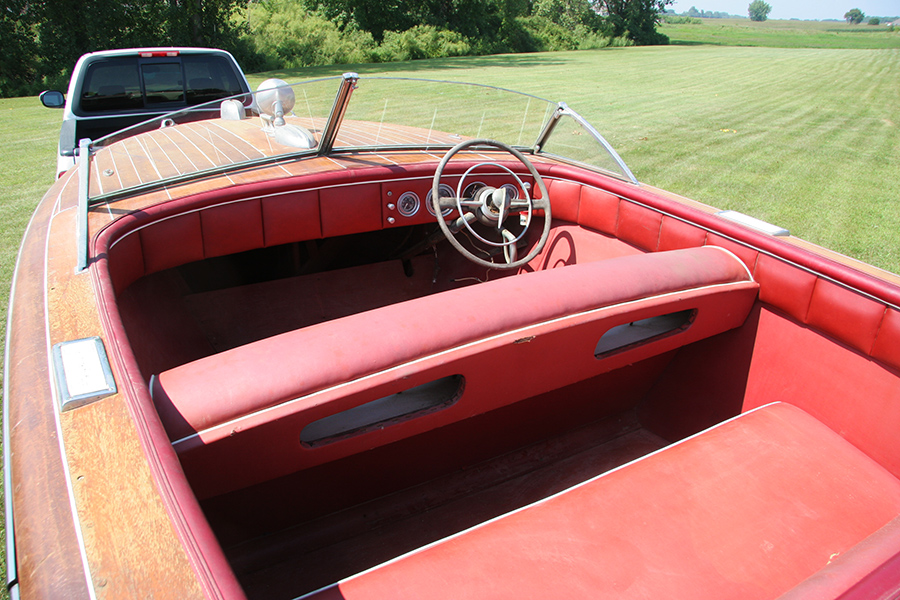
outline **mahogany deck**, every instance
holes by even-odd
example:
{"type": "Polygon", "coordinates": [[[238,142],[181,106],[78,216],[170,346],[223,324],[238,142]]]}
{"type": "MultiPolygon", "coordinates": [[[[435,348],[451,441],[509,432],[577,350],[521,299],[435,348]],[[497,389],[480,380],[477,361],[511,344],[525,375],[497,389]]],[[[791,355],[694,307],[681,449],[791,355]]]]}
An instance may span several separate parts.
{"type": "MultiPolygon", "coordinates": [[[[239,164],[255,160],[300,152],[305,150],[281,145],[263,129],[259,118],[237,121],[216,120],[191,122],[179,126],[156,129],[125,140],[121,143],[98,151],[91,166],[91,196],[97,196],[112,193],[136,186],[213,168],[239,164]]],[[[418,128],[362,122],[345,122],[335,143],[335,148],[350,148],[374,145],[401,146],[451,146],[461,141],[459,137],[423,130],[418,128]]],[[[324,124],[322,119],[300,119],[292,116],[287,123],[307,128],[318,138],[324,124]]],[[[300,174],[292,166],[282,165],[284,174],[300,174]]],[[[382,158],[385,164],[392,164],[392,160],[382,158]]]]}

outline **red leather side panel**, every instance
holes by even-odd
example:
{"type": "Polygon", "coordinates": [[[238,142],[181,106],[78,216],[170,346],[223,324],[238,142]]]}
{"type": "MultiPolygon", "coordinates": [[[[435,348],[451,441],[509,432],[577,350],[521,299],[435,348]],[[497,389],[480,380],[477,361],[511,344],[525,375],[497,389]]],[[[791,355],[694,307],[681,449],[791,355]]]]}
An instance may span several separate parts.
{"type": "Polygon", "coordinates": [[[584,187],[582,191],[578,215],[578,224],[611,235],[615,235],[620,201],[618,197],[592,187],[584,187]]]}
{"type": "Polygon", "coordinates": [[[144,275],[144,259],[139,235],[131,235],[124,238],[108,250],[108,263],[110,276],[116,295],[120,294],[125,288],[144,275]]]}
{"type": "Polygon", "coordinates": [[[321,223],[319,207],[319,194],[317,190],[270,196],[262,199],[263,228],[266,246],[274,246],[287,243],[321,238],[321,223]]]}
{"type": "Polygon", "coordinates": [[[190,262],[204,259],[204,253],[200,213],[194,212],[160,221],[139,231],[143,251],[146,275],[152,273],[190,262]]]}
{"type": "Polygon", "coordinates": [[[548,192],[552,202],[553,216],[556,219],[576,223],[578,222],[579,204],[583,186],[579,184],[566,181],[549,179],[545,182],[548,188],[548,192]]]}
{"type": "Polygon", "coordinates": [[[899,368],[900,366],[900,311],[893,309],[887,309],[872,350],[872,357],[899,368]]]}
{"type": "Polygon", "coordinates": [[[813,290],[817,280],[816,276],[767,255],[761,254],[757,262],[757,267],[754,275],[761,285],[760,297],[762,301],[777,307],[802,323],[806,321],[813,290]]]}
{"type": "Polygon", "coordinates": [[[263,232],[260,200],[249,200],[209,208],[200,212],[203,238],[204,255],[207,258],[225,255],[263,247],[263,232]]]}
{"type": "Polygon", "coordinates": [[[323,189],[319,191],[322,229],[323,236],[327,237],[379,230],[382,224],[381,187],[377,182],[372,184],[352,185],[323,189]]]}
{"type": "Polygon", "coordinates": [[[885,312],[885,306],[861,295],[820,278],[817,282],[812,295],[807,323],[847,343],[857,350],[868,355],[874,345],[874,341],[885,312]]]}
{"type": "Polygon", "coordinates": [[[469,598],[663,598],[673,599],[724,598],[775,598],[793,588],[900,514],[900,482],[824,425],[792,406],[778,403],[744,415],[586,483],[344,581],[312,597],[349,600],[390,597],[422,600],[469,598]]]}
{"type": "Polygon", "coordinates": [[[756,339],[753,349],[743,409],[748,410],[766,403],[773,397],[779,397],[803,409],[840,434],[895,475],[900,477],[900,446],[897,442],[897,432],[900,428],[900,387],[897,382],[897,374],[863,354],[856,352],[811,328],[797,326],[796,322],[763,306],[760,315],[756,339]]]}
{"type": "Polygon", "coordinates": [[[620,202],[618,218],[616,229],[616,237],[649,251],[656,251],[658,247],[662,217],[660,213],[630,202],[620,202]]]}
{"type": "Polygon", "coordinates": [[[666,251],[686,248],[703,246],[706,242],[707,232],[704,230],[678,219],[663,215],[661,225],[658,251],[666,251]]]}

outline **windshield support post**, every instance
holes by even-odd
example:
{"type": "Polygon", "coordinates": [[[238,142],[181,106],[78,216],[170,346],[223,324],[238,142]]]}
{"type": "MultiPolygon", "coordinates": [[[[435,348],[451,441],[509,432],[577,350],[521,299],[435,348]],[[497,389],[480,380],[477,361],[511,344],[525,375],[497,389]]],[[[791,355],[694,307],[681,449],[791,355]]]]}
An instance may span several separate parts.
{"type": "Polygon", "coordinates": [[[78,196],[78,205],[76,217],[77,239],[77,259],[76,272],[81,272],[87,267],[88,259],[88,219],[91,140],[83,137],[79,142],[78,175],[79,179],[78,196]]]}
{"type": "Polygon", "coordinates": [[[356,87],[359,77],[357,73],[349,72],[343,74],[341,85],[336,95],[333,107],[326,124],[321,137],[318,152],[319,155],[325,155],[331,152],[339,129],[347,109],[348,104],[353,91],[356,87]]]}
{"type": "Polygon", "coordinates": [[[533,147],[533,154],[538,154],[546,143],[562,116],[568,108],[566,104],[562,102],[560,102],[540,133],[533,147]]]}

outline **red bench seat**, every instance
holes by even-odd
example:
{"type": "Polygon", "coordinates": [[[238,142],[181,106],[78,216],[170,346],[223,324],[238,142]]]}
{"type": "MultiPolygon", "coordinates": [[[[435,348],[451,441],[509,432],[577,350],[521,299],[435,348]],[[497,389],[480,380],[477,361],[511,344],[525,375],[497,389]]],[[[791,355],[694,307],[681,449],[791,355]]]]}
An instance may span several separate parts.
{"type": "MultiPolygon", "coordinates": [[[[791,590],[848,552],[870,536],[881,544],[897,545],[898,535],[873,535],[900,514],[900,481],[830,429],[796,407],[777,402],[745,414],[552,497],[426,547],[310,595],[317,600],[417,599],[628,598],[774,598],[791,590]]],[[[825,578],[806,588],[812,598],[837,597],[852,582],[839,578],[825,578]]]]}
{"type": "MultiPolygon", "coordinates": [[[[267,407],[404,363],[506,332],[603,307],[683,291],[732,284],[740,285],[745,298],[755,299],[757,287],[744,266],[733,255],[718,248],[708,247],[624,257],[521,275],[412,300],[293,331],[216,354],[163,372],[151,384],[154,401],[173,441],[267,407]]],[[[750,305],[742,303],[738,322],[742,322],[750,305]]],[[[727,320],[731,312],[723,310],[722,320],[727,320]]]]}
{"type": "MultiPolygon", "coordinates": [[[[314,325],[240,346],[163,372],[151,380],[152,398],[198,497],[209,497],[322,464],[455,423],[670,352],[678,348],[744,324],[759,289],[737,257],[720,248],[707,247],[629,256],[520,275],[435,294],[314,325]],[[443,390],[445,381],[451,384],[425,407],[386,416],[368,411],[358,424],[354,411],[395,404],[393,395],[434,385],[443,390]],[[627,324],[672,317],[676,322],[658,334],[636,340],[629,335],[642,329],[627,324]],[[355,424],[323,435],[310,433],[333,421],[355,424]]],[[[640,368],[627,371],[634,378],[655,376],[640,368]]],[[[620,399],[614,395],[605,401],[614,412],[620,399]]]]}

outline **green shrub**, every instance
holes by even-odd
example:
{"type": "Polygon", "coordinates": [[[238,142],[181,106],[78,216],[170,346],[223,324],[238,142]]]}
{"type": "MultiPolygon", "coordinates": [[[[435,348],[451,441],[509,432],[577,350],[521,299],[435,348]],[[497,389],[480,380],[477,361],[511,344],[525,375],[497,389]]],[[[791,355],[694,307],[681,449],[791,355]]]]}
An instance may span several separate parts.
{"type": "Polygon", "coordinates": [[[557,51],[580,50],[604,48],[613,45],[631,45],[630,41],[624,39],[614,40],[581,24],[569,27],[558,24],[546,17],[537,15],[526,17],[519,17],[516,21],[531,39],[535,51],[557,51]]]}
{"type": "Polygon", "coordinates": [[[694,17],[674,15],[667,14],[663,16],[662,21],[667,24],[683,24],[700,25],[703,23],[702,19],[694,17]]]}
{"type": "Polygon", "coordinates": [[[433,26],[419,25],[402,32],[387,31],[381,44],[377,50],[378,59],[383,62],[399,61],[456,56],[462,56],[472,54],[472,47],[466,38],[457,32],[439,29],[433,26]]]}
{"type": "Polygon", "coordinates": [[[342,32],[335,23],[316,13],[307,12],[301,3],[278,4],[278,10],[270,10],[271,4],[257,4],[248,8],[246,25],[249,32],[244,40],[249,53],[256,54],[258,65],[255,70],[266,70],[335,64],[378,62],[377,46],[371,34],[348,26],[342,32]]]}

